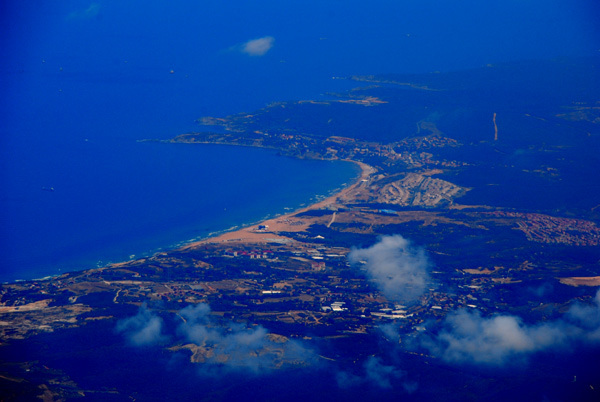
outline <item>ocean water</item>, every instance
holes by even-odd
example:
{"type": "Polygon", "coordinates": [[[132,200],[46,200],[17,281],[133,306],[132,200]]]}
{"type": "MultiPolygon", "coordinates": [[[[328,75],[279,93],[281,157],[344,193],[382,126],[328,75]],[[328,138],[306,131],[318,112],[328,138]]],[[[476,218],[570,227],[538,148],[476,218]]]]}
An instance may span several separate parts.
{"type": "Polygon", "coordinates": [[[2,200],[2,239],[1,278],[7,280],[37,277],[102,265],[148,254],[217,232],[251,223],[275,214],[285,213],[312,202],[351,182],[360,170],[349,162],[303,161],[279,156],[271,150],[211,145],[144,143],[129,141],[89,141],[46,148],[39,158],[11,180],[6,180],[7,191],[2,200]]]}
{"type": "MultiPolygon", "coordinates": [[[[123,63],[123,71],[70,71],[40,62],[30,69],[4,71],[0,83],[5,90],[2,103],[0,162],[2,190],[0,197],[0,282],[43,277],[143,256],[221,231],[245,225],[307,205],[352,182],[360,171],[356,165],[347,162],[305,161],[279,156],[272,150],[224,146],[137,142],[142,139],[164,139],[199,129],[194,120],[204,115],[223,115],[264,106],[269,90],[254,98],[244,97],[237,103],[223,86],[232,85],[226,80],[206,84],[196,79],[152,68],[145,70],[123,63]]],[[[290,86],[291,100],[304,94],[290,86]]],[[[333,81],[331,89],[341,85],[333,81]]]]}
{"type": "MultiPolygon", "coordinates": [[[[166,138],[197,128],[191,118],[182,118],[180,108],[160,104],[162,97],[172,93],[174,87],[168,78],[149,84],[144,77],[132,80],[128,77],[94,80],[92,76],[22,73],[11,76],[10,84],[21,88],[10,101],[11,117],[3,121],[2,174],[3,191],[0,200],[0,281],[35,278],[103,265],[146,255],[221,231],[241,226],[296,209],[351,183],[358,173],[358,168],[349,162],[305,161],[279,156],[272,150],[197,144],[170,144],[136,141],[147,138],[166,138]]],[[[178,101],[194,104],[195,94],[182,94],[178,101]]]]}

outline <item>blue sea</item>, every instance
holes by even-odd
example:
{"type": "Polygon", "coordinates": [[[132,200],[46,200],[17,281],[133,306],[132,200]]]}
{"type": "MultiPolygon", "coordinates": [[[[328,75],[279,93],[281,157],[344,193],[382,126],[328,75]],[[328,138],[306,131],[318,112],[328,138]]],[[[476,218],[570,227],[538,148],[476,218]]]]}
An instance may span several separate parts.
{"type": "Polygon", "coordinates": [[[34,278],[134,258],[300,207],[350,183],[358,174],[356,166],[345,162],[303,161],[281,157],[268,150],[217,146],[149,143],[137,142],[142,139],[164,139],[199,129],[194,120],[203,116],[222,116],[255,110],[271,102],[321,97],[353,87],[351,82],[331,77],[394,72],[412,73],[469,68],[502,61],[588,54],[596,50],[598,29],[587,15],[598,10],[588,1],[524,2],[513,0],[483,6],[481,2],[382,1],[367,5],[358,1],[240,1],[224,2],[215,0],[170,2],[148,0],[46,1],[4,1],[0,6],[0,48],[3,58],[0,75],[0,281],[34,278]]]}
{"type": "MultiPolygon", "coordinates": [[[[285,99],[280,87],[269,83],[254,96],[249,94],[256,82],[251,79],[246,85],[237,78],[203,77],[207,71],[187,69],[180,64],[135,61],[140,49],[133,49],[129,61],[122,57],[97,66],[90,61],[96,56],[90,52],[73,59],[47,54],[61,51],[61,43],[45,44],[47,52],[39,52],[34,63],[25,55],[2,73],[1,165],[0,226],[0,281],[36,278],[104,265],[147,255],[223,231],[241,227],[312,203],[351,183],[360,172],[357,166],[347,162],[300,160],[279,156],[273,150],[211,145],[137,142],[142,139],[167,139],[179,134],[201,129],[194,120],[205,115],[223,115],[260,108],[271,101],[321,96],[300,85],[290,85],[285,99]]],[[[51,31],[57,41],[77,41],[69,31],[75,29],[68,13],[60,14],[55,10],[48,15],[37,15],[39,21],[53,20],[57,24],[51,31]]],[[[96,40],[98,33],[75,27],[96,40]]],[[[327,78],[334,90],[343,85],[327,78]]],[[[105,22],[93,18],[99,26],[105,22]]]]}
{"type": "Polygon", "coordinates": [[[243,226],[277,214],[288,212],[315,201],[352,182],[359,169],[349,162],[305,161],[279,156],[272,150],[200,144],[171,144],[137,141],[148,138],[169,138],[181,133],[201,129],[194,124],[197,93],[179,93],[168,70],[164,77],[151,80],[155,72],[107,79],[101,76],[71,73],[63,71],[48,73],[21,72],[10,76],[10,84],[20,88],[10,100],[8,119],[4,121],[2,156],[1,240],[0,281],[30,279],[104,265],[147,255],[225,230],[243,226]],[[174,97],[173,91],[179,94],[171,103],[161,101],[165,97],[174,97]]]}
{"type": "Polygon", "coordinates": [[[19,175],[5,180],[8,190],[2,200],[2,280],[38,277],[106,264],[143,256],[228,229],[232,229],[307,205],[352,182],[360,170],[349,162],[303,161],[279,156],[271,150],[212,145],[143,143],[125,140],[89,141],[53,144],[47,143],[36,151],[38,159],[20,169],[19,175]]]}

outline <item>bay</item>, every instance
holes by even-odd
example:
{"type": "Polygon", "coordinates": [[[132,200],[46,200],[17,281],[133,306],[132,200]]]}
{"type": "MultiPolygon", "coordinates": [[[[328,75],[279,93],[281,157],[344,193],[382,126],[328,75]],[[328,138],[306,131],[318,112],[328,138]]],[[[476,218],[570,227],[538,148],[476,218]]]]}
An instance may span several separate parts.
{"type": "Polygon", "coordinates": [[[145,143],[125,141],[81,141],[62,148],[41,156],[36,161],[37,166],[30,165],[5,183],[11,191],[2,199],[2,251],[0,281],[27,279],[98,266],[147,255],[225,230],[238,227],[293,210],[322,198],[352,181],[360,171],[353,163],[295,159],[279,156],[272,150],[217,145],[145,143]],[[53,158],[63,159],[62,166],[43,169],[44,165],[52,165],[53,158]]]}
{"type": "Polygon", "coordinates": [[[279,156],[272,150],[189,144],[173,144],[138,142],[142,139],[164,139],[199,129],[193,119],[216,112],[222,115],[232,103],[228,92],[223,93],[217,82],[210,90],[202,91],[185,78],[154,70],[136,70],[135,74],[122,72],[115,75],[69,72],[46,72],[43,65],[39,71],[4,72],[0,77],[0,84],[9,94],[1,98],[0,149],[0,282],[31,279],[99,266],[149,254],[224,230],[254,222],[273,214],[288,212],[350,182],[358,173],[354,164],[296,160],[279,156]],[[207,93],[211,95],[212,103],[206,100],[207,93]]]}
{"type": "Polygon", "coordinates": [[[118,57],[111,55],[103,60],[94,52],[75,53],[79,39],[114,42],[113,36],[100,37],[93,27],[107,24],[106,19],[87,26],[79,26],[63,15],[37,10],[32,16],[55,24],[34,42],[21,38],[15,42],[10,63],[0,70],[0,179],[0,282],[37,278],[99,266],[151,254],[217,232],[255,222],[272,215],[291,211],[350,182],[358,174],[354,164],[295,160],[278,156],[273,150],[178,144],[140,143],[141,139],[164,139],[199,129],[194,120],[207,115],[221,116],[242,111],[251,111],[273,101],[319,97],[316,87],[336,91],[351,85],[322,74],[307,76],[298,82],[290,82],[285,64],[276,62],[267,69],[258,68],[252,59],[241,66],[239,57],[225,54],[216,63],[236,64],[249,74],[215,74],[215,63],[161,63],[139,57],[144,51],[133,46],[118,57]],[[68,56],[60,52],[71,48],[68,56]]]}

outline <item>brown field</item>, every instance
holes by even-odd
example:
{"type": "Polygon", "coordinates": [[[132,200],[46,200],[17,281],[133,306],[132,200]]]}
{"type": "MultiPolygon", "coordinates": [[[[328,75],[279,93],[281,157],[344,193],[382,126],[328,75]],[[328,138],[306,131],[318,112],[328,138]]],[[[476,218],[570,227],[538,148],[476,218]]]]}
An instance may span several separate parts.
{"type": "Polygon", "coordinates": [[[600,286],[600,275],[595,277],[576,277],[558,278],[561,283],[567,285],[576,287],[581,286],[600,286]]]}

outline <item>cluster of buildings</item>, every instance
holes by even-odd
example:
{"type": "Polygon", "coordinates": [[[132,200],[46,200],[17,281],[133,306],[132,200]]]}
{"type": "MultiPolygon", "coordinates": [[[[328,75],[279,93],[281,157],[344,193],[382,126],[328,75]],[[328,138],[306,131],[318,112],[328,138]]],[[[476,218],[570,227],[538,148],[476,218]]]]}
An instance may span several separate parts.
{"type": "Polygon", "coordinates": [[[563,244],[581,246],[595,246],[600,245],[600,229],[594,222],[578,219],[555,217],[542,214],[499,211],[486,213],[489,215],[501,217],[516,218],[516,222],[518,229],[524,232],[528,240],[543,243],[548,243],[563,244]]]}

